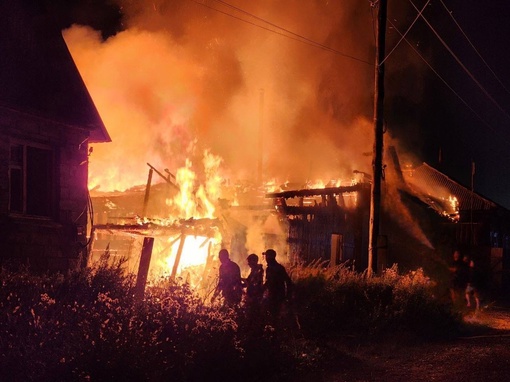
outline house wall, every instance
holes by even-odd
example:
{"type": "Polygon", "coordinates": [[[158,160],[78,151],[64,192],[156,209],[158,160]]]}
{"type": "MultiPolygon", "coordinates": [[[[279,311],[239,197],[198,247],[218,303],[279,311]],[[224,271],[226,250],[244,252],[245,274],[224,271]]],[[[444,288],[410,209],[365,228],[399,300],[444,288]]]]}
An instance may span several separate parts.
{"type": "Polygon", "coordinates": [[[63,125],[56,122],[6,108],[0,107],[0,263],[5,266],[28,265],[31,270],[66,270],[78,266],[86,244],[86,228],[88,212],[88,193],[87,189],[88,165],[88,131],[63,125]],[[50,149],[53,154],[51,174],[51,213],[46,216],[35,216],[28,213],[13,212],[10,206],[10,169],[11,165],[10,148],[13,143],[21,143],[28,146],[34,145],[50,149]]]}
{"type": "MultiPolygon", "coordinates": [[[[370,184],[364,184],[356,193],[356,203],[348,208],[342,198],[338,196],[336,202],[328,205],[304,207],[302,201],[297,209],[292,207],[282,207],[278,209],[286,217],[288,224],[288,233],[287,240],[289,247],[289,257],[292,262],[301,262],[310,263],[316,261],[329,261],[331,257],[331,245],[332,235],[341,236],[341,246],[342,258],[337,261],[354,263],[356,270],[364,271],[368,265],[368,240],[370,196],[370,184]]],[[[285,204],[291,206],[288,200],[285,204]]]]}

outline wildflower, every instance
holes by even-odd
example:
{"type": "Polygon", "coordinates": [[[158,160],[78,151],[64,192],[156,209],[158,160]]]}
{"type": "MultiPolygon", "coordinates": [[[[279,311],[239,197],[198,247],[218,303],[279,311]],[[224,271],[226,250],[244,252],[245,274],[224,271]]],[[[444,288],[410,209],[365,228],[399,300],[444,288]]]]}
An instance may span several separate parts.
{"type": "Polygon", "coordinates": [[[54,299],[50,298],[48,294],[47,293],[43,293],[42,295],[41,293],[41,302],[43,302],[49,305],[53,305],[57,302],[54,299]]]}

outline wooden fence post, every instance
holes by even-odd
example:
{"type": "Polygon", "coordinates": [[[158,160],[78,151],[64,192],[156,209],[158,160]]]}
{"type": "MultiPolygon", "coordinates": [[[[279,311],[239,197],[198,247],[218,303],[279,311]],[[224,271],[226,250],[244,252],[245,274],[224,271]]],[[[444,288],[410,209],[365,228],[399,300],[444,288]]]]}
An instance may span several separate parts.
{"type": "Polygon", "coordinates": [[[138,271],[135,289],[135,299],[139,301],[143,300],[146,283],[149,269],[154,240],[154,237],[145,237],[144,239],[138,271]]]}

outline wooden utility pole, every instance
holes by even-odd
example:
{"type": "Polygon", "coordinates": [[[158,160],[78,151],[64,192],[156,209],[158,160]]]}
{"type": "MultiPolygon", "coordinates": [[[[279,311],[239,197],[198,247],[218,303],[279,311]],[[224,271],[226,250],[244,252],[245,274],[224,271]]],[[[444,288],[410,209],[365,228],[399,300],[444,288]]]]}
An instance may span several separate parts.
{"type": "Polygon", "coordinates": [[[263,179],[263,152],[264,148],[263,143],[264,136],[263,131],[264,126],[263,122],[264,100],[264,89],[260,89],[259,100],[259,115],[258,138],[258,150],[257,181],[257,186],[261,186],[263,179]]]}
{"type": "Polygon", "coordinates": [[[387,0],[378,0],[375,5],[378,6],[377,21],[376,55],[375,62],[375,81],[374,104],[374,131],[375,135],[374,139],[373,158],[372,164],[373,168],[373,177],[371,189],[369,238],[368,259],[368,275],[371,276],[373,271],[377,272],[378,259],[377,255],[380,224],[381,190],[381,183],[383,172],[383,144],[384,122],[383,114],[384,108],[384,70],[385,48],[385,41],[387,10],[387,0]]]}

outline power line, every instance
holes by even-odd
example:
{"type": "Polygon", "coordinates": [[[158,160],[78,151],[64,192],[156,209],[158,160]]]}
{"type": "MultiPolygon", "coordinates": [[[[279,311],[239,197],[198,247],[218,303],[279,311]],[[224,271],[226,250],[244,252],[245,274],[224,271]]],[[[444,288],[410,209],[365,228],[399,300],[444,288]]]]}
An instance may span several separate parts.
{"type": "Polygon", "coordinates": [[[396,30],[399,35],[404,37],[404,40],[410,47],[424,62],[432,71],[445,85],[480,121],[498,135],[499,135],[504,139],[506,143],[510,144],[510,140],[501,135],[499,132],[494,129],[494,127],[485,120],[464,100],[459,93],[454,90],[448,83],[432,66],[423,56],[399,30],[388,18],[388,23],[396,30]]]}
{"type": "Polygon", "coordinates": [[[430,2],[430,0],[428,0],[416,17],[414,20],[403,35],[402,34],[400,39],[390,52],[388,54],[382,61],[380,64],[381,65],[386,61],[399,45],[405,38],[407,34],[412,28],[430,2]]]}
{"type": "MultiPolygon", "coordinates": [[[[455,54],[445,41],[441,37],[427,19],[422,13],[421,16],[422,18],[443,45],[457,62],[468,75],[482,91],[486,96],[506,117],[510,119],[510,116],[489,93],[462,62],[455,54]]],[[[409,1],[415,9],[417,11],[419,11],[415,5],[412,0],[409,1]]]]}
{"type": "Polygon", "coordinates": [[[486,66],[493,75],[495,79],[499,82],[506,92],[510,94],[510,91],[501,80],[490,66],[482,56],[471,41],[460,25],[456,20],[452,13],[446,6],[443,1],[444,0],[440,0],[440,1],[447,13],[452,19],[455,24],[471,46],[478,56],[486,66]]]}
{"type": "Polygon", "coordinates": [[[292,40],[297,41],[312,46],[328,51],[347,58],[373,66],[373,63],[366,60],[355,57],[332,48],[307,38],[277,25],[232,5],[220,0],[214,0],[237,11],[245,14],[259,21],[261,21],[273,27],[281,30],[281,32],[250,21],[227,12],[215,8],[197,0],[190,0],[198,4],[212,10],[233,18],[251,25],[265,30],[288,38],[292,40]]]}

